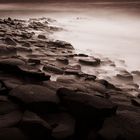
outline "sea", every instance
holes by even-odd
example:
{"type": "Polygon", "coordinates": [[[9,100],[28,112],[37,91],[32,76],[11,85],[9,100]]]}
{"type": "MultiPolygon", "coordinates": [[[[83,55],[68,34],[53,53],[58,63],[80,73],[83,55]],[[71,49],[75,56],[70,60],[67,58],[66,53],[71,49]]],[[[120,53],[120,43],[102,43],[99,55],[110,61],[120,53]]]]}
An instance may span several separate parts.
{"type": "Polygon", "coordinates": [[[69,3],[24,3],[18,3],[0,4],[0,18],[9,18],[7,17],[22,19],[36,18],[45,17],[56,19],[56,23],[51,23],[55,26],[63,28],[63,30],[55,33],[50,36],[55,39],[64,40],[71,43],[77,51],[97,56],[98,57],[105,57],[110,59],[117,63],[118,62],[125,62],[119,67],[125,67],[129,71],[140,70],[140,2],[138,1],[132,2],[93,2],[87,3],[89,2],[77,3],[73,2],[69,3]]]}

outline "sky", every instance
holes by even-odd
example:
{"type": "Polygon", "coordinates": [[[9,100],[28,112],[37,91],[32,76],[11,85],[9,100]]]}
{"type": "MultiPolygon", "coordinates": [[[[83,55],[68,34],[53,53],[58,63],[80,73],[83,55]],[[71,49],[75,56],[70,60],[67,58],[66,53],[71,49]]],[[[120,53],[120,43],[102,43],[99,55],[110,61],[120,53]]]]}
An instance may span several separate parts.
{"type": "Polygon", "coordinates": [[[76,1],[80,2],[83,1],[81,2],[94,1],[114,1],[115,2],[120,1],[118,2],[125,1],[140,1],[140,0],[0,0],[0,3],[7,3],[18,2],[22,3],[27,2],[48,2],[46,1],[53,2],[76,2],[76,1]]]}

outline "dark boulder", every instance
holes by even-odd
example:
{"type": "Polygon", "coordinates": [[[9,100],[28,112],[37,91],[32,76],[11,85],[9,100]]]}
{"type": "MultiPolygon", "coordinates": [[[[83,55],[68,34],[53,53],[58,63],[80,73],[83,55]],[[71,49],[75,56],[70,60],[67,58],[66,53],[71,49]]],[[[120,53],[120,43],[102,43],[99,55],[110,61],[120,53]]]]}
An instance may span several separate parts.
{"type": "Polygon", "coordinates": [[[46,36],[41,34],[39,34],[38,37],[40,39],[46,39],[46,36]]]}
{"type": "Polygon", "coordinates": [[[17,44],[12,37],[7,36],[6,38],[5,36],[5,41],[7,45],[11,45],[16,46],[17,44]]]}
{"type": "Polygon", "coordinates": [[[135,99],[131,99],[131,103],[136,106],[139,106],[140,108],[140,99],[138,98],[133,98],[135,99]]]}
{"type": "Polygon", "coordinates": [[[9,95],[14,99],[20,101],[21,103],[25,103],[22,105],[24,105],[28,108],[34,111],[39,112],[50,112],[57,109],[59,103],[59,99],[56,94],[56,92],[46,87],[37,85],[21,85],[23,86],[19,86],[12,90],[9,95]]]}
{"type": "Polygon", "coordinates": [[[69,62],[69,60],[67,58],[63,57],[61,58],[57,58],[56,60],[62,63],[67,65],[69,62]]]}
{"type": "Polygon", "coordinates": [[[0,96],[0,128],[9,127],[13,126],[17,124],[18,124],[21,119],[22,115],[22,113],[19,109],[19,106],[16,104],[12,102],[5,96],[0,96]]]}
{"type": "Polygon", "coordinates": [[[3,44],[0,44],[0,56],[13,56],[17,54],[17,50],[16,47],[12,46],[7,46],[3,44]]]}
{"type": "Polygon", "coordinates": [[[50,137],[51,129],[50,125],[45,121],[38,116],[38,115],[34,113],[29,111],[25,111],[23,115],[23,117],[19,125],[19,127],[25,134],[29,136],[30,139],[38,139],[45,140],[49,138],[50,137]]]}
{"type": "Polygon", "coordinates": [[[11,128],[6,128],[0,129],[0,140],[12,140],[10,139],[17,140],[30,140],[28,136],[23,133],[19,128],[13,127],[9,127],[11,128]]]}
{"type": "Polygon", "coordinates": [[[121,71],[120,74],[115,75],[118,76],[116,77],[122,80],[133,80],[133,76],[128,72],[124,70],[125,71],[121,71]]]}
{"type": "Polygon", "coordinates": [[[83,93],[82,94],[65,88],[60,88],[57,92],[58,96],[59,96],[61,101],[64,106],[68,108],[69,111],[77,117],[82,118],[84,118],[88,120],[94,120],[94,118],[102,118],[110,116],[114,114],[115,114],[117,107],[116,105],[111,102],[111,101],[104,98],[103,98],[89,94],[83,93]]]}
{"type": "Polygon", "coordinates": [[[54,137],[56,139],[65,139],[73,135],[74,135],[75,131],[75,120],[70,114],[66,113],[56,113],[54,114],[48,114],[46,117],[47,121],[52,127],[52,137],[54,137]]]}
{"type": "Polygon", "coordinates": [[[99,132],[99,133],[104,139],[109,140],[139,140],[140,138],[140,132],[139,134],[140,126],[140,117],[139,113],[131,111],[123,110],[125,111],[119,111],[117,115],[110,118],[107,118],[104,123],[102,128],[99,132]]]}
{"type": "Polygon", "coordinates": [[[64,72],[62,69],[56,66],[55,66],[48,64],[49,65],[45,65],[43,68],[43,70],[48,71],[46,72],[51,72],[57,74],[63,74],[64,72]]]}
{"type": "Polygon", "coordinates": [[[100,59],[96,58],[88,58],[86,59],[79,59],[79,61],[80,63],[85,65],[96,66],[100,64],[100,59]]]}
{"type": "Polygon", "coordinates": [[[54,41],[49,41],[48,43],[48,47],[52,47],[53,46],[54,47],[68,49],[74,49],[72,45],[70,43],[63,41],[58,40],[54,41]]]}

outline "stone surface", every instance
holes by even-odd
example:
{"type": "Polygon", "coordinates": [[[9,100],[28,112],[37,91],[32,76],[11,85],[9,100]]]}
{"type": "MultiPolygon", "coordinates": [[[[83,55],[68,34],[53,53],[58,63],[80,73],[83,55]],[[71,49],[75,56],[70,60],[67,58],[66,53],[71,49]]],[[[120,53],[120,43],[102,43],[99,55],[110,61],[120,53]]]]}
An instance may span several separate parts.
{"type": "Polygon", "coordinates": [[[34,113],[29,111],[25,111],[23,117],[19,126],[23,132],[27,135],[28,135],[31,140],[34,139],[39,139],[43,140],[50,139],[51,128],[48,123],[41,119],[38,115],[34,113]]]}
{"type": "Polygon", "coordinates": [[[140,108],[140,99],[138,98],[134,98],[136,99],[131,99],[132,104],[136,106],[139,106],[140,108]]]}
{"type": "Polygon", "coordinates": [[[16,46],[17,44],[11,37],[7,36],[5,39],[6,44],[8,45],[12,45],[16,46]]]}
{"type": "Polygon", "coordinates": [[[100,64],[100,59],[95,59],[97,58],[92,59],[86,58],[88,59],[79,59],[79,62],[82,64],[94,66],[96,66],[100,64]]]}
{"type": "Polygon", "coordinates": [[[99,133],[104,139],[111,140],[123,139],[128,140],[139,140],[140,136],[139,129],[140,131],[140,117],[139,113],[133,112],[134,111],[130,111],[124,110],[126,111],[119,111],[117,115],[110,118],[107,118],[104,123],[103,127],[99,132],[99,133]]]}
{"type": "Polygon", "coordinates": [[[15,99],[20,101],[26,105],[28,106],[26,107],[37,112],[49,112],[54,110],[57,109],[59,103],[59,99],[56,94],[55,91],[52,90],[46,87],[37,85],[21,85],[23,86],[19,86],[14,89],[10,92],[10,96],[14,98],[15,99]]]}
{"type": "Polygon", "coordinates": [[[115,114],[117,107],[110,101],[106,99],[100,97],[94,96],[84,93],[83,94],[74,92],[74,91],[64,88],[60,88],[57,92],[57,93],[60,98],[63,105],[68,108],[68,110],[77,117],[93,120],[91,119],[101,117],[107,117],[112,115],[115,114]]]}
{"type": "Polygon", "coordinates": [[[12,140],[10,139],[17,140],[30,140],[28,136],[26,136],[19,128],[13,127],[9,127],[11,128],[6,128],[0,129],[0,139],[3,140],[12,140]]]}
{"type": "Polygon", "coordinates": [[[48,117],[46,117],[49,124],[51,125],[53,129],[52,130],[52,136],[57,139],[64,139],[69,137],[73,135],[74,135],[75,129],[75,120],[70,114],[66,113],[56,113],[58,114],[54,113],[56,114],[50,114],[46,116],[48,117]]]}
{"type": "Polygon", "coordinates": [[[47,71],[50,72],[48,71],[58,74],[63,74],[64,72],[62,69],[56,66],[51,65],[47,64],[49,65],[45,65],[43,68],[43,70],[47,71]]]}

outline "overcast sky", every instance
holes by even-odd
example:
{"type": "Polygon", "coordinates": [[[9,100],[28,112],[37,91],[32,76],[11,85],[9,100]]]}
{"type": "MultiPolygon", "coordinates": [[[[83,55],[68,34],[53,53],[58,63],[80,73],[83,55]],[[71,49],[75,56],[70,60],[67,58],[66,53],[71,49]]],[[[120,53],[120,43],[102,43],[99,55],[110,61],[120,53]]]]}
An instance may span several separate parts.
{"type": "Polygon", "coordinates": [[[46,1],[54,2],[52,1],[60,2],[64,2],[64,1],[68,2],[72,2],[73,1],[73,2],[77,1],[81,2],[82,1],[82,2],[93,1],[115,1],[113,2],[120,1],[118,2],[123,1],[140,1],[140,0],[4,0],[0,0],[1,3],[6,3],[19,2],[48,2],[46,1]]]}

